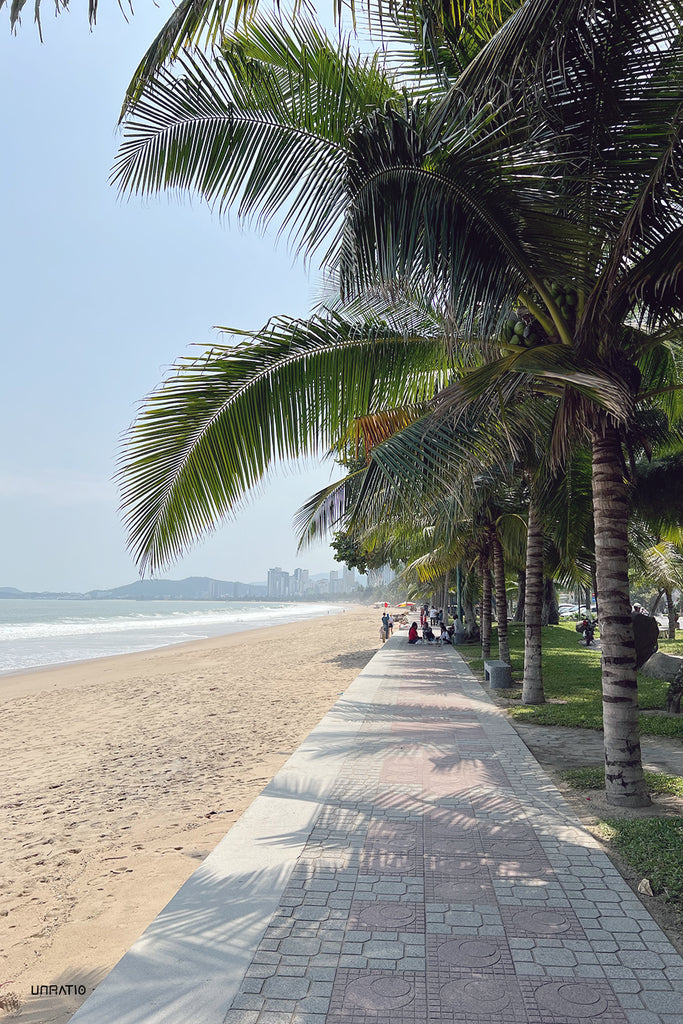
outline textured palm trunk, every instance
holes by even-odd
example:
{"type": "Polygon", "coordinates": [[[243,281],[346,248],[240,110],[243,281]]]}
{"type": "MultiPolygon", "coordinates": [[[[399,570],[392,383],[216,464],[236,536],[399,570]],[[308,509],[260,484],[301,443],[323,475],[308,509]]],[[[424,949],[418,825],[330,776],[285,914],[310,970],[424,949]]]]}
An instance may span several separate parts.
{"type": "Polygon", "coordinates": [[[463,623],[465,627],[466,635],[467,639],[474,641],[480,637],[480,631],[477,624],[474,605],[468,589],[465,593],[462,600],[463,610],[463,623]]]}
{"type": "Polygon", "coordinates": [[[481,639],[482,659],[490,659],[491,641],[492,603],[491,582],[488,554],[481,553],[479,560],[481,579],[481,639]]]}
{"type": "Polygon", "coordinates": [[[557,625],[559,622],[559,610],[555,585],[553,580],[548,577],[544,577],[543,586],[543,598],[542,625],[557,625]]]}
{"type": "Polygon", "coordinates": [[[513,619],[514,623],[523,623],[525,620],[525,598],[526,576],[525,571],[519,571],[518,576],[518,596],[517,605],[513,619]]]}
{"type": "Polygon", "coordinates": [[[639,735],[636,665],[628,581],[627,544],[628,505],[619,438],[613,426],[605,426],[592,432],[593,500],[595,536],[596,570],[601,608],[602,676],[606,794],[608,802],[629,807],[648,806],[651,802],[644,782],[639,735]]]}
{"type": "Polygon", "coordinates": [[[673,600],[672,591],[666,588],[665,593],[667,602],[668,622],[668,633],[669,639],[675,640],[676,636],[676,627],[677,617],[673,600]]]}
{"type": "Polygon", "coordinates": [[[493,556],[493,565],[495,589],[498,645],[498,658],[510,666],[510,659],[508,633],[508,616],[504,559],[503,549],[497,536],[494,532],[491,541],[493,556]]]}
{"type": "Polygon", "coordinates": [[[522,700],[525,704],[545,704],[542,670],[542,644],[541,621],[543,598],[543,529],[533,495],[529,501],[526,562],[525,612],[525,649],[522,700]]]}

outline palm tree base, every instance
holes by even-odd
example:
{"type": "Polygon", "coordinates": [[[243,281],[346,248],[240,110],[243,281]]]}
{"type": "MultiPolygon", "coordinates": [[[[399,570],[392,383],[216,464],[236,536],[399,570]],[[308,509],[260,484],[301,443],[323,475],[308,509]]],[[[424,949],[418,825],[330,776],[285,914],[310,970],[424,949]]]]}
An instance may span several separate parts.
{"type": "Polygon", "coordinates": [[[622,794],[611,794],[606,791],[606,797],[607,803],[613,806],[629,808],[635,808],[648,807],[652,805],[652,801],[650,797],[647,793],[626,795],[622,794]]]}

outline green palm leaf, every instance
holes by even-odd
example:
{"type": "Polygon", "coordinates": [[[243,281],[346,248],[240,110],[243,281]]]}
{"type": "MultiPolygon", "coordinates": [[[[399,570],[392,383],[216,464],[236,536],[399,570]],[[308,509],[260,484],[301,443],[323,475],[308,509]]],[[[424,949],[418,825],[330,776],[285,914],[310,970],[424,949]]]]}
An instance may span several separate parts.
{"type": "Polygon", "coordinates": [[[141,565],[156,571],[238,506],[248,492],[257,486],[274,462],[329,450],[352,419],[389,405],[419,403],[447,373],[444,348],[439,336],[412,338],[386,325],[352,323],[332,315],[307,321],[280,319],[272,322],[249,343],[216,347],[201,357],[180,360],[166,381],[150,395],[124,440],[120,471],[124,516],[130,532],[130,546],[141,565]]]}
{"type": "Polygon", "coordinates": [[[278,213],[282,223],[307,253],[320,246],[337,227],[344,207],[343,185],[346,131],[368,106],[382,105],[396,95],[390,80],[382,73],[377,56],[354,55],[347,46],[335,47],[318,28],[301,20],[290,26],[278,22],[255,22],[248,34],[236,33],[211,60],[199,54],[180,56],[172,70],[163,70],[146,86],[124,126],[124,137],[111,178],[123,194],[150,194],[164,190],[195,193],[222,210],[236,203],[239,216],[269,223],[278,213]]]}

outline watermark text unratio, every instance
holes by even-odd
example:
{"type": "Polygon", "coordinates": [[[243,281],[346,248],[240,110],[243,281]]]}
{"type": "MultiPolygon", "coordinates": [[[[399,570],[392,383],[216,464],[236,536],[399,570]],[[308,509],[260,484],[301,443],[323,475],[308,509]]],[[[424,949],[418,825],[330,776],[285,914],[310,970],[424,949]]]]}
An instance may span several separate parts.
{"type": "Polygon", "coordinates": [[[58,984],[50,985],[31,985],[31,996],[54,996],[77,995],[86,995],[86,986],[81,984],[58,984]]]}

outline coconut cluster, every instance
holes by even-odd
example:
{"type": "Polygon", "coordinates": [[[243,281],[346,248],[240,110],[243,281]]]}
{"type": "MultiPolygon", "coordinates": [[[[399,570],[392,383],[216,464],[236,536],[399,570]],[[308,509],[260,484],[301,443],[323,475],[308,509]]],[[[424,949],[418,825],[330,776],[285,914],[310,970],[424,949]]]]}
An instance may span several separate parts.
{"type": "MultiPolygon", "coordinates": [[[[543,327],[526,306],[521,305],[512,309],[502,327],[499,342],[503,353],[522,348],[531,348],[549,343],[549,339],[543,327]]],[[[544,281],[545,286],[551,294],[561,315],[566,322],[571,323],[575,316],[578,297],[573,285],[563,286],[554,281],[544,281]]]]}

